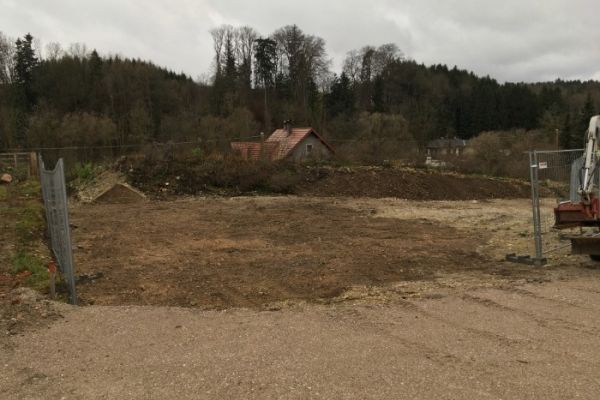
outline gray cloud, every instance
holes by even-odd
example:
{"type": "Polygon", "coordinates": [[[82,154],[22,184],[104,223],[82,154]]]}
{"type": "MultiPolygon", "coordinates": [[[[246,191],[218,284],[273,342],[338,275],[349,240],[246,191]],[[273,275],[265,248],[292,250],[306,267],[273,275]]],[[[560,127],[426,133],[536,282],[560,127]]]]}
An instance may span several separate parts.
{"type": "Polygon", "coordinates": [[[0,0],[0,30],[13,37],[30,32],[45,42],[57,41],[66,46],[72,42],[83,42],[105,54],[114,53],[151,60],[158,64],[196,76],[208,72],[212,58],[210,29],[222,23],[251,25],[265,35],[284,25],[295,23],[307,32],[323,37],[327,42],[334,69],[339,69],[346,51],[369,44],[396,43],[411,58],[427,64],[442,63],[472,70],[481,75],[489,75],[503,81],[533,81],[563,79],[600,79],[600,26],[594,19],[594,0],[506,0],[501,2],[480,0],[405,0],[401,2],[390,0],[275,1],[213,0],[0,0]]]}

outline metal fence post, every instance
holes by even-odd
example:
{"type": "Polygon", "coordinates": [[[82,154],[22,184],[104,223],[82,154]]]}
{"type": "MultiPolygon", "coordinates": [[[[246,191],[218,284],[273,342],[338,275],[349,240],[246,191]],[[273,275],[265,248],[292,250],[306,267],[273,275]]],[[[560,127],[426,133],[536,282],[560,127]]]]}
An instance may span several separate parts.
{"type": "Polygon", "coordinates": [[[39,158],[39,172],[46,215],[51,246],[52,251],[69,289],[70,304],[77,304],[77,297],[75,285],[76,282],[72,256],[72,245],[71,241],[66,186],[63,160],[60,158],[53,170],[46,170],[41,155],[39,158]]]}
{"type": "Polygon", "coordinates": [[[539,165],[537,152],[534,150],[533,152],[529,152],[530,166],[530,176],[531,184],[532,202],[533,222],[534,228],[535,252],[534,265],[545,265],[545,259],[543,258],[542,239],[539,194],[539,165]]]}

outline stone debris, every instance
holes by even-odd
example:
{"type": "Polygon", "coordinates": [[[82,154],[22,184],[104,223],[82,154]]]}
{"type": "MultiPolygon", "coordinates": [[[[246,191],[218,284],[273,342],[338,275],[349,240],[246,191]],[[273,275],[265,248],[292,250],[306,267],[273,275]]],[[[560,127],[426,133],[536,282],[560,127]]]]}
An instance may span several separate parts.
{"type": "Polygon", "coordinates": [[[13,179],[13,178],[10,174],[6,173],[5,173],[0,176],[0,183],[3,184],[8,184],[12,183],[13,179]]]}

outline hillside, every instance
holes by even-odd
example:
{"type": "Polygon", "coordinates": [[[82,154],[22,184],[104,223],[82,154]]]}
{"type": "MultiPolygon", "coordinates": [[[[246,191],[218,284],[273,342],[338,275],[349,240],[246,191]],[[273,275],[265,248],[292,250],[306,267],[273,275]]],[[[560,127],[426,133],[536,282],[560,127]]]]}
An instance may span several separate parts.
{"type": "Polygon", "coordinates": [[[407,58],[396,45],[369,46],[350,52],[342,74],[333,76],[326,64],[316,64],[309,70],[297,69],[288,53],[275,60],[272,50],[285,48],[283,40],[290,36],[313,47],[319,61],[327,60],[325,42],[293,25],[281,28],[268,37],[251,36],[250,53],[235,52],[237,42],[225,43],[211,82],[201,83],[148,62],[115,56],[103,56],[94,51],[58,52],[51,57],[40,58],[30,34],[13,42],[0,34],[0,43],[13,50],[14,56],[0,61],[0,65],[13,65],[0,78],[0,149],[84,146],[90,159],[97,155],[96,147],[111,147],[116,155],[122,147],[140,143],[195,140],[205,152],[227,151],[229,140],[249,137],[278,126],[291,117],[296,125],[312,125],[339,147],[349,147],[348,158],[397,158],[424,146],[429,139],[445,136],[473,137],[483,131],[516,129],[541,130],[554,142],[558,134],[562,148],[578,146],[590,115],[598,111],[600,88],[599,82],[499,83],[491,77],[479,77],[467,71],[442,65],[425,66],[407,58]]]}

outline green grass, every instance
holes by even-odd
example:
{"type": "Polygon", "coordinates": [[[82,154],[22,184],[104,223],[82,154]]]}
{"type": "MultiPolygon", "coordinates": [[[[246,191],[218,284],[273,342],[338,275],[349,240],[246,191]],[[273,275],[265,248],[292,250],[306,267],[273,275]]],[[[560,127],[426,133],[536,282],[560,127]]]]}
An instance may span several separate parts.
{"type": "Polygon", "coordinates": [[[25,283],[35,289],[39,290],[47,288],[49,284],[49,275],[47,269],[44,264],[39,258],[24,251],[20,250],[12,259],[12,274],[18,274],[26,272],[32,273],[26,278],[25,283]]]}
{"type": "Polygon", "coordinates": [[[29,198],[30,197],[36,199],[41,199],[41,190],[40,183],[34,180],[29,180],[17,186],[18,190],[18,194],[23,197],[29,198]]]}
{"type": "Polygon", "coordinates": [[[49,282],[48,272],[43,259],[33,254],[35,249],[45,248],[41,246],[45,223],[39,182],[32,180],[12,184],[9,188],[0,185],[0,218],[6,225],[8,236],[4,236],[4,240],[9,240],[15,245],[15,252],[10,261],[10,272],[16,275],[27,271],[31,274],[24,279],[25,284],[37,290],[43,290],[47,289],[49,282]]]}
{"type": "Polygon", "coordinates": [[[9,207],[0,209],[0,217],[4,214],[15,221],[14,226],[17,242],[20,247],[26,247],[39,240],[45,226],[43,214],[43,206],[40,198],[41,196],[39,183],[34,181],[30,181],[11,187],[10,195],[11,201],[9,207]]]}
{"type": "Polygon", "coordinates": [[[41,207],[35,205],[24,207],[17,210],[18,220],[15,225],[15,231],[17,240],[20,245],[27,246],[40,237],[41,232],[43,232],[44,224],[41,207]]]}

